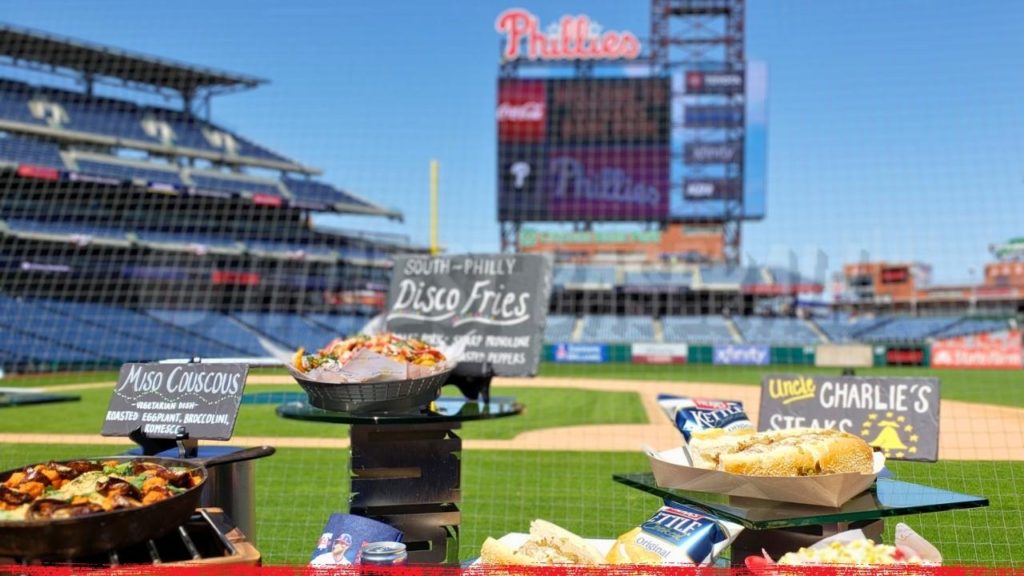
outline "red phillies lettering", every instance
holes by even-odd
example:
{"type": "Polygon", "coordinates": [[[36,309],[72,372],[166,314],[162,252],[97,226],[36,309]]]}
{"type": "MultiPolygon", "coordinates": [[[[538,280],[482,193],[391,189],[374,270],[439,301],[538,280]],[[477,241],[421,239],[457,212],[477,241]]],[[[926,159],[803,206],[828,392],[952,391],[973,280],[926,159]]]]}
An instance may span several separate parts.
{"type": "Polygon", "coordinates": [[[592,22],[587,15],[561,16],[557,32],[549,33],[541,29],[538,17],[524,9],[514,8],[502,12],[496,21],[495,27],[498,32],[505,35],[506,41],[503,56],[506,60],[514,60],[522,57],[522,47],[526,44],[526,58],[530,60],[615,59],[635,59],[640,55],[641,47],[639,39],[630,32],[607,31],[599,35],[592,33],[592,22]]]}

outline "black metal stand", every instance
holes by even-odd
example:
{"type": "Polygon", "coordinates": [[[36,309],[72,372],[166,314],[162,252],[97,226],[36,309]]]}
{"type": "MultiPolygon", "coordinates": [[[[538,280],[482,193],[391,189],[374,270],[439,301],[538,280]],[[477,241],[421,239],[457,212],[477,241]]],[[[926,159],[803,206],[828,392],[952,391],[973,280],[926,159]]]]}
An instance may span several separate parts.
{"type": "Polygon", "coordinates": [[[351,446],[351,483],[350,512],[384,522],[402,531],[411,563],[435,563],[458,564],[461,490],[461,438],[453,431],[461,427],[457,421],[429,424],[375,426],[371,425],[353,425],[350,430],[351,446]]]}

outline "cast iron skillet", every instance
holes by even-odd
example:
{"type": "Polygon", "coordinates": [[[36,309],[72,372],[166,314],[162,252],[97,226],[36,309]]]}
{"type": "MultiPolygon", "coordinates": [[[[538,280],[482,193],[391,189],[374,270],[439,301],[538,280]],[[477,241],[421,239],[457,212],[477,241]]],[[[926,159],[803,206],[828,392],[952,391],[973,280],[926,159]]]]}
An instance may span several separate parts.
{"type": "MultiPolygon", "coordinates": [[[[202,477],[197,485],[164,500],[143,506],[59,519],[0,521],[0,556],[10,556],[22,558],[62,560],[103,553],[116,548],[128,546],[158,537],[178,527],[189,519],[197,507],[208,477],[208,467],[265,456],[274,453],[274,448],[264,446],[206,459],[189,460],[143,456],[123,456],[92,458],[82,458],[57,462],[61,464],[82,460],[126,462],[136,460],[155,463],[167,467],[181,467],[197,473],[202,477]]],[[[0,473],[0,484],[13,473],[25,469],[21,467],[0,473]]]]}

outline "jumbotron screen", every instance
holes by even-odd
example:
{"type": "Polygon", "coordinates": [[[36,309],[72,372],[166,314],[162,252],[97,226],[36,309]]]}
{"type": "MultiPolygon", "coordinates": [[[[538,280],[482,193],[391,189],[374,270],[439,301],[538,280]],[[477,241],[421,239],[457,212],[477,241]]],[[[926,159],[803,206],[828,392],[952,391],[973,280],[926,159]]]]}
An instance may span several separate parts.
{"type": "Polygon", "coordinates": [[[501,79],[498,88],[498,130],[499,182],[498,211],[500,220],[521,221],[656,221],[668,219],[670,186],[670,114],[671,84],[668,78],[589,78],[585,79],[501,79]]]}

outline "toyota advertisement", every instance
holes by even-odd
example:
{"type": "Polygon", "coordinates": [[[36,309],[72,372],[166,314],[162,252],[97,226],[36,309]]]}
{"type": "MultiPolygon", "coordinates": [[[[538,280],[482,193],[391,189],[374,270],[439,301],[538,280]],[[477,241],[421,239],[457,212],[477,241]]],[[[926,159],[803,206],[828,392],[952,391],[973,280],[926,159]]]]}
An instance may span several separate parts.
{"type": "Polygon", "coordinates": [[[498,216],[500,220],[523,221],[638,221],[665,220],[669,217],[670,129],[670,80],[666,78],[602,79],[503,79],[499,81],[496,115],[498,123],[498,216]]]}

